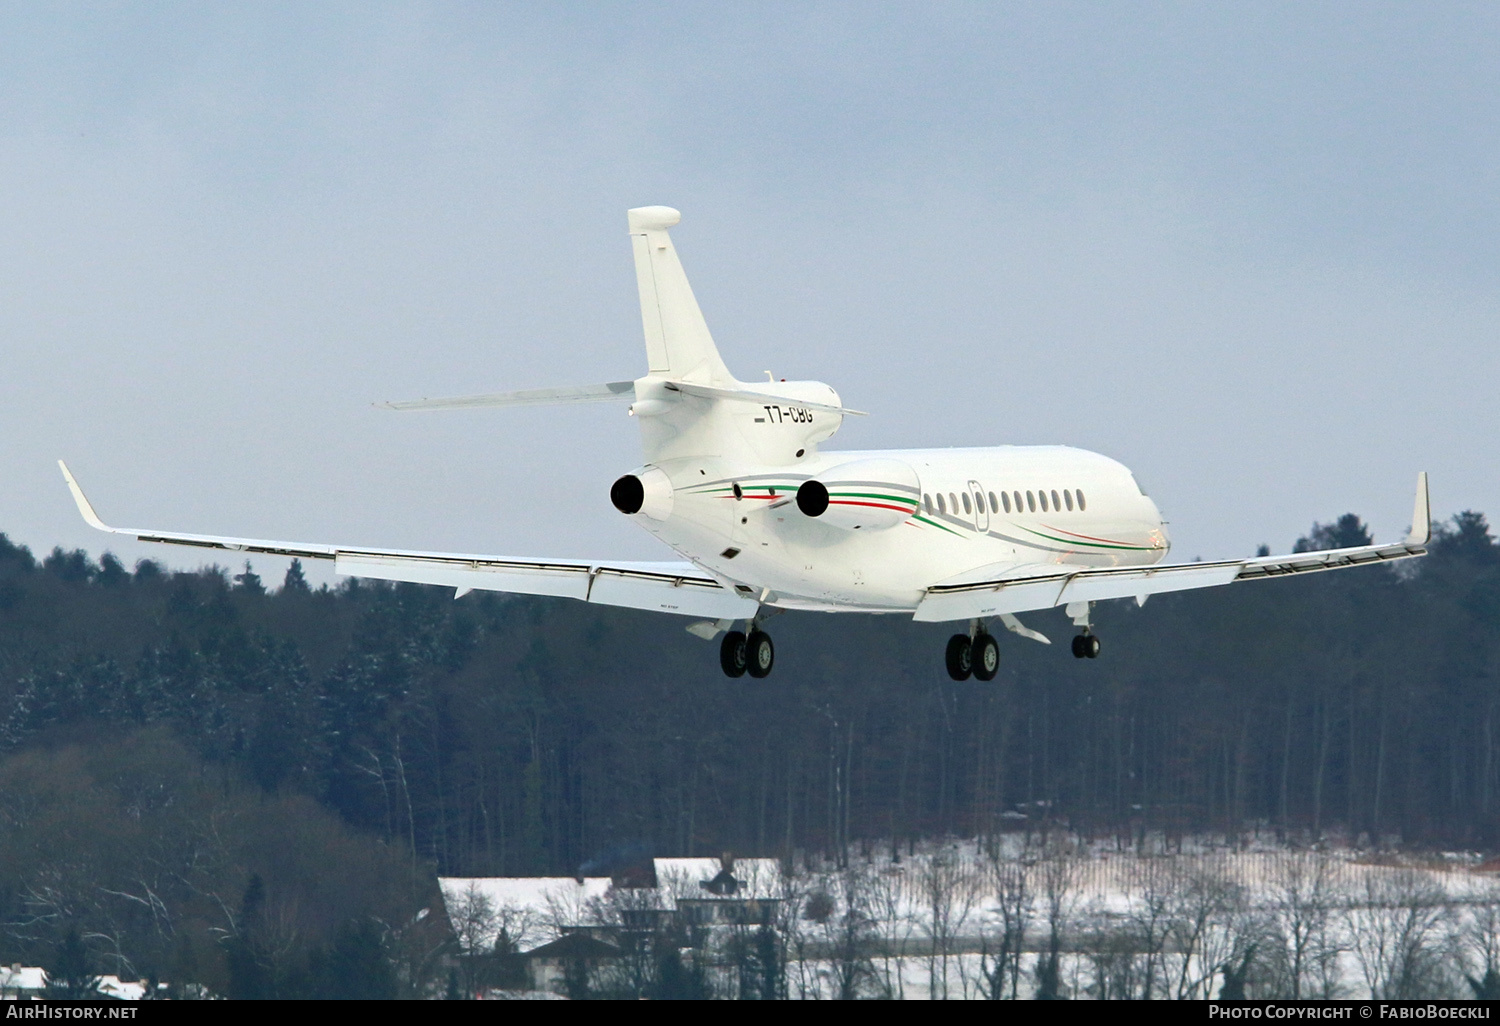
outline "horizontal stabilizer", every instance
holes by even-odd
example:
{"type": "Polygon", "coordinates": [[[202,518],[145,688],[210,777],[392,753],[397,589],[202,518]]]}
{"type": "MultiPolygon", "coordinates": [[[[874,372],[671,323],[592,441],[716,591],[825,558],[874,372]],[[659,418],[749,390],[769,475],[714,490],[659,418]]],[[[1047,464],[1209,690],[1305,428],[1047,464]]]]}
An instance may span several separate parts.
{"type": "Polygon", "coordinates": [[[624,381],[593,385],[529,390],[443,398],[428,398],[377,404],[380,408],[408,412],[533,405],[542,405],[629,400],[634,399],[634,381],[624,381]]]}
{"type": "Polygon", "coordinates": [[[664,386],[667,390],[702,398],[745,402],[757,405],[794,406],[815,411],[842,415],[867,416],[866,412],[799,399],[772,395],[744,389],[728,389],[680,381],[669,381],[664,386]]]}

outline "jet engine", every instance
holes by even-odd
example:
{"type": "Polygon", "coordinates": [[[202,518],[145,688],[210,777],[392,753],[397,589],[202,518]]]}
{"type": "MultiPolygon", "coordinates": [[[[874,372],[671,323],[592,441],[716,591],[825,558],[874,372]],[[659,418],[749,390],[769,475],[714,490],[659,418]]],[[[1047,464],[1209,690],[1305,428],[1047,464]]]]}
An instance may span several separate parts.
{"type": "Polygon", "coordinates": [[[889,459],[865,459],[838,465],[804,482],[796,493],[796,506],[806,517],[846,530],[881,530],[901,524],[919,510],[920,484],[915,470],[905,462],[889,459]]]}
{"type": "Polygon", "coordinates": [[[621,512],[627,515],[640,514],[658,521],[665,520],[671,515],[674,502],[673,488],[667,474],[658,467],[647,466],[633,473],[622,476],[611,486],[610,495],[612,504],[621,512]]]}

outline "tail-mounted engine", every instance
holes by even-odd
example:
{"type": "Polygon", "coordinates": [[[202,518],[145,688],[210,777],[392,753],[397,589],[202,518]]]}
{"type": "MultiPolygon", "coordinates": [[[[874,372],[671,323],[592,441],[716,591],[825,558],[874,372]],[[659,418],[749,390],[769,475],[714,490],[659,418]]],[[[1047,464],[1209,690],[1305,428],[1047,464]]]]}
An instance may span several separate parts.
{"type": "Polygon", "coordinates": [[[847,530],[880,530],[901,524],[918,510],[920,499],[920,483],[915,470],[905,462],[889,459],[867,459],[841,464],[803,483],[796,492],[796,506],[806,517],[847,530]]]}
{"type": "Polygon", "coordinates": [[[610,493],[611,502],[619,511],[627,515],[640,514],[658,521],[665,520],[671,515],[674,503],[674,491],[668,475],[659,468],[649,466],[618,478],[612,486],[610,493]]]}

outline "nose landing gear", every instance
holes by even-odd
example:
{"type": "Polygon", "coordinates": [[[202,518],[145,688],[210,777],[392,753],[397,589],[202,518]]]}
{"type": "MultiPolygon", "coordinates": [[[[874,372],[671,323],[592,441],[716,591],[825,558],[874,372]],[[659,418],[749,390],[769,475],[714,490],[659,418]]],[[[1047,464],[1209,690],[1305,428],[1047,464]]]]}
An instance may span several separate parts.
{"type": "Polygon", "coordinates": [[[1075,658],[1097,658],[1100,650],[1100,640],[1092,634],[1090,614],[1092,602],[1075,602],[1067,604],[1065,611],[1075,625],[1081,629],[1081,633],[1072,640],[1072,652],[1075,658]]]}
{"type": "Polygon", "coordinates": [[[1100,642],[1098,637],[1087,632],[1074,637],[1072,641],[1072,653],[1075,658],[1097,658],[1100,650],[1100,642]]]}

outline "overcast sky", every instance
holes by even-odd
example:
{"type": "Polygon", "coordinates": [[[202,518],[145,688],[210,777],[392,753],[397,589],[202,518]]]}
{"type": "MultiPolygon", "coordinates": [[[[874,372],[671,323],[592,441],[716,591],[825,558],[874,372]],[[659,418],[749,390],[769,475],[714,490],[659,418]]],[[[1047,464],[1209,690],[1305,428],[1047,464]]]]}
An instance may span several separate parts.
{"type": "MultiPolygon", "coordinates": [[[[1355,510],[1386,540],[1406,531],[1416,471],[1431,471],[1435,516],[1469,507],[1500,514],[1496,385],[1500,359],[1500,5],[1261,3],[1243,4],[109,4],[0,7],[0,530],[42,554],[57,544],[196,567],[202,554],[104,539],[79,521],[53,461],[66,458],[106,520],[133,526],[299,540],[517,555],[661,558],[669,554],[609,506],[609,482],[641,461],[624,405],[403,415],[372,409],[375,400],[622,380],[645,372],[625,209],[660,202],[684,211],[674,237],[726,362],[741,377],[819,378],[871,417],[848,423],[827,448],[1068,443],[1123,460],[1167,514],[1180,558],[1250,555],[1261,542],[1283,551],[1314,522],[1355,510]]],[[[285,561],[264,559],[256,569],[278,581],[285,561]]]]}

